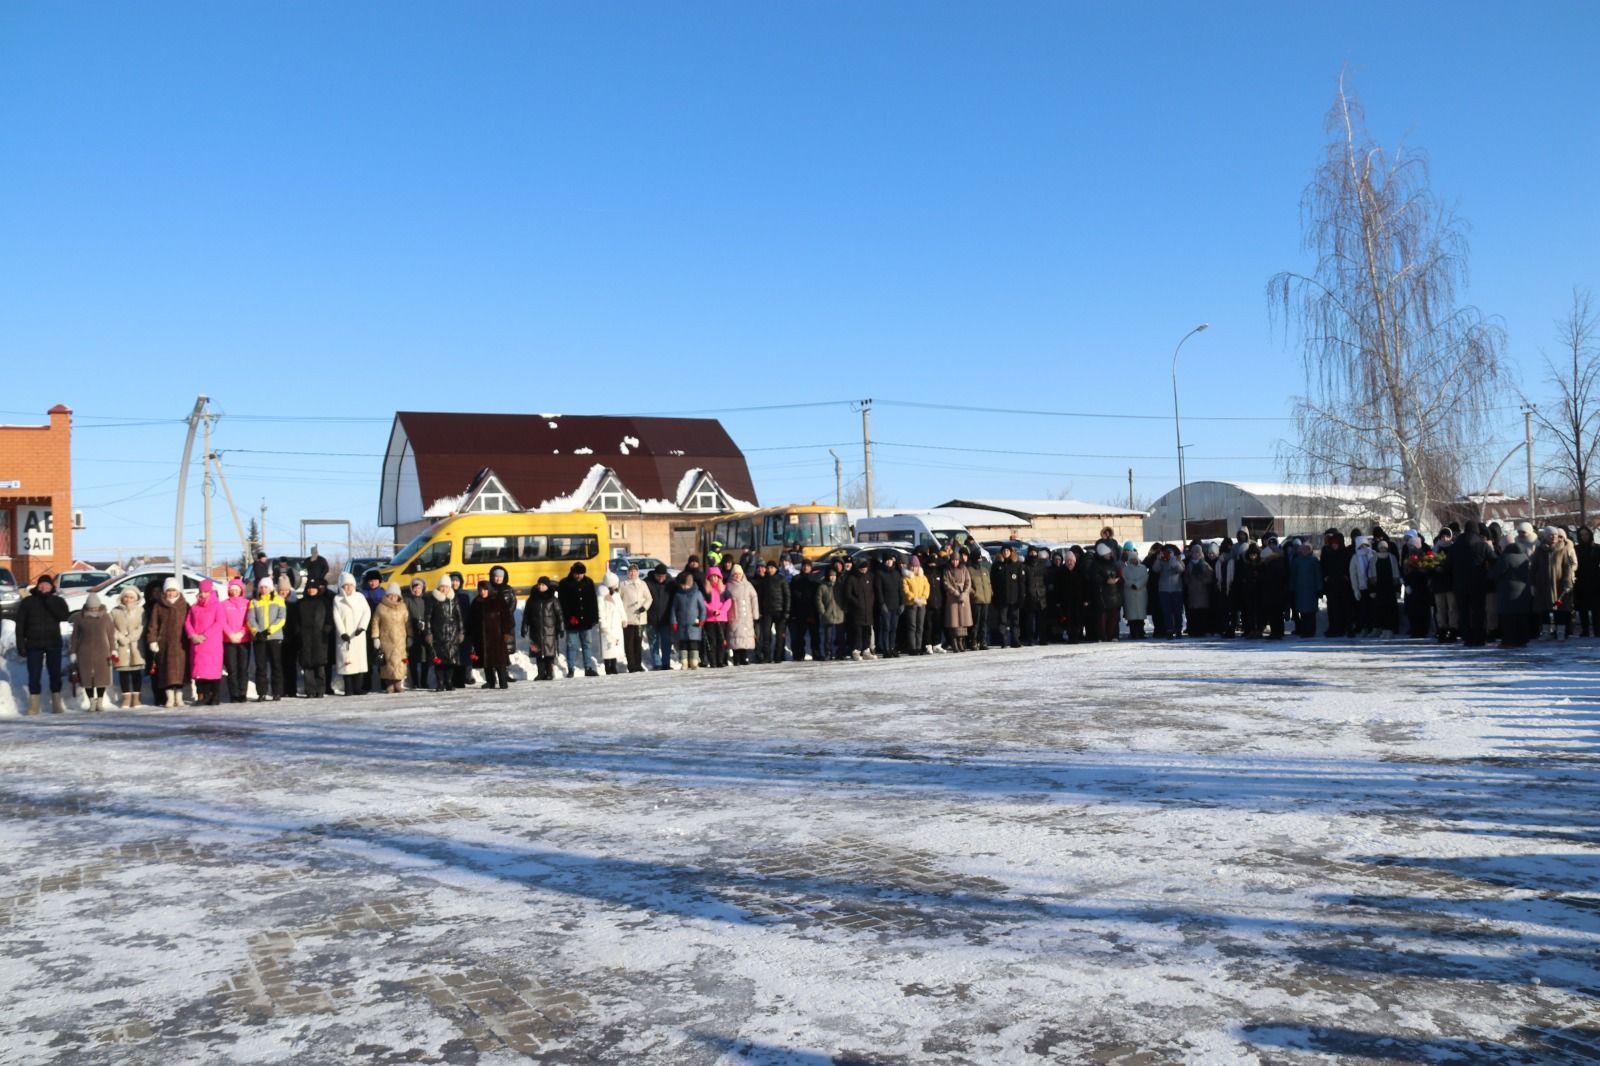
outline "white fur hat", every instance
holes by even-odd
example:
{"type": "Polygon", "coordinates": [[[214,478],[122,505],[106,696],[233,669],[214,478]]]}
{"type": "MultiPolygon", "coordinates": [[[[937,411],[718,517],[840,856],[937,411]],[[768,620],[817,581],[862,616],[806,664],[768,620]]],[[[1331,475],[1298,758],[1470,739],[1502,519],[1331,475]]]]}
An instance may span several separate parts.
{"type": "Polygon", "coordinates": [[[176,577],[168,577],[163,584],[163,592],[170,591],[181,591],[179,583],[176,577]]]}

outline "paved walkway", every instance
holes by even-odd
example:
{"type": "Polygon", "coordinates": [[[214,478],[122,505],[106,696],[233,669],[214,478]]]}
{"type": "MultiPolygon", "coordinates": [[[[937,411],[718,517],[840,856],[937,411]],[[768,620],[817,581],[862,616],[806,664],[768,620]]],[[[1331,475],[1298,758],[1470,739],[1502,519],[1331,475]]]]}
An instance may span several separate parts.
{"type": "Polygon", "coordinates": [[[813,664],[514,686],[507,692],[286,703],[260,709],[124,713],[0,722],[0,1063],[732,1062],[849,1063],[1600,1062],[1600,649],[1585,644],[1512,656],[1397,644],[1365,648],[1317,644],[1052,648],[864,664],[813,664]]]}

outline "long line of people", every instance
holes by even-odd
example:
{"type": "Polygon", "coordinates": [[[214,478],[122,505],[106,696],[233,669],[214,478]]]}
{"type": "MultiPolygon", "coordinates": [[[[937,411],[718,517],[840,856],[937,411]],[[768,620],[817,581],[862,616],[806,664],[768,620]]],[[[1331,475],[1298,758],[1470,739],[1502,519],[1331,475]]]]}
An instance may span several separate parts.
{"type": "Polygon", "coordinates": [[[1439,642],[1519,647],[1536,638],[1600,637],[1600,547],[1589,527],[1535,529],[1524,522],[1512,533],[1491,524],[1451,525],[1428,541],[1415,529],[1393,539],[1381,529],[1327,530],[1320,542],[1239,531],[1234,540],[1152,545],[1144,554],[1106,528],[1094,544],[1020,558],[1007,547],[994,562],[966,549],[919,549],[901,566],[894,551],[816,567],[809,560],[691,559],[675,579],[666,568],[593,582],[580,562],[560,581],[542,577],[521,604],[504,568],[495,566],[472,595],[454,573],[429,590],[421,580],[381,587],[377,572],[339,575],[334,592],[314,573],[297,593],[287,575],[262,577],[251,596],[241,581],[201,582],[196,603],[187,603],[173,579],[109,606],[91,594],[62,646],[67,610],[50,577],[41,577],[18,611],[16,644],[28,670],[28,714],[40,713],[47,678],[53,713],[63,713],[64,655],[91,711],[104,710],[114,683],[120,708],[139,707],[148,678],[152,703],[165,707],[247,700],[252,673],[257,701],[428,688],[442,692],[468,687],[506,688],[520,637],[540,680],[651,670],[717,668],[776,662],[862,660],[1029,645],[1191,637],[1284,639],[1322,636],[1436,638],[1439,642]]]}

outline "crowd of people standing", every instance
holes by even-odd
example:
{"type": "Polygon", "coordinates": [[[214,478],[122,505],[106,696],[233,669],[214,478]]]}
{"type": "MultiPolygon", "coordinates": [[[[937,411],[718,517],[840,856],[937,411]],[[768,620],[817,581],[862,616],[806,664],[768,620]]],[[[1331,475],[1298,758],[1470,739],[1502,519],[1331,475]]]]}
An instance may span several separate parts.
{"type": "Polygon", "coordinates": [[[327,562],[314,558],[301,587],[259,558],[250,580],[203,581],[191,605],[172,578],[141,593],[130,585],[113,606],[90,594],[63,647],[67,608],[49,576],[41,577],[19,607],[17,649],[28,665],[29,715],[41,711],[44,680],[49,679],[52,712],[63,712],[64,655],[93,712],[105,709],[114,684],[120,708],[140,706],[148,679],[152,704],[165,707],[247,700],[252,675],[256,701],[464,687],[507,688],[520,638],[540,681],[566,677],[801,661],[866,660],[1044,644],[1180,638],[1277,639],[1393,637],[1520,647],[1537,638],[1600,637],[1600,548],[1588,526],[1575,531],[1522,523],[1511,532],[1494,525],[1451,525],[1429,540],[1413,528],[1394,538],[1380,528],[1327,531],[1317,542],[1240,530],[1233,540],[1151,545],[1144,553],[1106,528],[1092,545],[1019,556],[1007,546],[995,561],[973,548],[945,548],[863,553],[818,566],[805,559],[724,558],[718,545],[673,576],[665,566],[592,580],[579,562],[559,581],[542,576],[521,603],[502,566],[469,591],[457,572],[436,583],[382,584],[376,570],[326,581],[327,562]]]}

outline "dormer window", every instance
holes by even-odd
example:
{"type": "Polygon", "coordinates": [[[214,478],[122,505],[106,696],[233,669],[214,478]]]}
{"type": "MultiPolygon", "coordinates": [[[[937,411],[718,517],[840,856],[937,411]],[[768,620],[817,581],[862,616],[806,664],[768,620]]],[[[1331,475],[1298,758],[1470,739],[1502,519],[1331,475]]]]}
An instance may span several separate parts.
{"type": "Polygon", "coordinates": [[[640,506],[636,498],[624,488],[615,474],[607,474],[595,491],[586,509],[605,513],[636,512],[640,510],[640,506]]]}
{"type": "Polygon", "coordinates": [[[716,484],[715,480],[707,473],[702,473],[682,500],[682,509],[687,512],[718,513],[731,510],[727,497],[716,484]]]}

